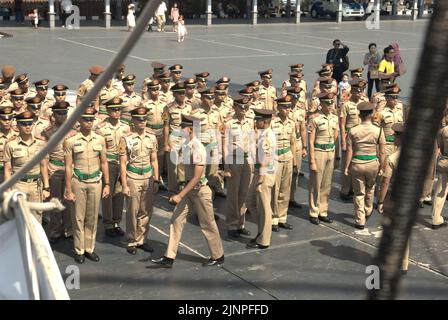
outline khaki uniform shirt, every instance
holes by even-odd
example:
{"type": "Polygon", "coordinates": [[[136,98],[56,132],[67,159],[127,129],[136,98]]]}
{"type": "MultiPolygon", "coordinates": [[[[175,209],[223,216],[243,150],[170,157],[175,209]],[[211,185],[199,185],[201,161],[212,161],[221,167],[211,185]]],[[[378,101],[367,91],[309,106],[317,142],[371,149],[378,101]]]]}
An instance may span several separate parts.
{"type": "Polygon", "coordinates": [[[119,142],[122,137],[126,135],[130,132],[130,128],[127,124],[120,122],[115,126],[111,123],[109,119],[107,118],[97,125],[94,130],[98,134],[104,137],[106,143],[107,157],[109,162],[119,163],[119,152],[118,148],[119,146],[119,142]]]}
{"type": "Polygon", "coordinates": [[[5,134],[0,132],[0,170],[3,170],[4,163],[3,165],[4,159],[4,150],[5,146],[8,141],[13,139],[13,138],[18,136],[18,132],[17,132],[12,129],[10,129],[10,130],[5,136],[5,134]]]}
{"type": "Polygon", "coordinates": [[[82,97],[90,90],[93,88],[94,84],[93,80],[87,79],[83,81],[78,89],[77,94],[77,96],[81,98],[82,97]]]}
{"type": "Polygon", "coordinates": [[[99,112],[100,114],[107,115],[107,108],[106,108],[105,104],[108,100],[112,99],[121,95],[122,93],[121,91],[113,87],[109,88],[105,87],[100,91],[99,96],[99,104],[100,104],[99,108],[99,112]]]}
{"type": "Polygon", "coordinates": [[[374,161],[378,159],[373,159],[367,160],[357,159],[356,156],[377,156],[377,148],[379,144],[386,144],[384,133],[382,129],[375,125],[371,123],[361,123],[361,124],[354,126],[350,131],[348,135],[347,142],[352,145],[353,153],[352,163],[364,163],[374,161]]]}
{"type": "Polygon", "coordinates": [[[34,122],[34,126],[32,131],[35,137],[41,137],[43,131],[50,126],[50,121],[41,117],[40,117],[34,122]]]}
{"type": "Polygon", "coordinates": [[[191,106],[187,105],[185,105],[182,107],[176,102],[175,101],[168,105],[164,108],[163,117],[164,122],[168,122],[170,129],[170,133],[174,131],[177,131],[181,130],[180,123],[181,125],[181,114],[188,115],[191,113],[191,106]]]}
{"type": "Polygon", "coordinates": [[[306,127],[306,110],[299,105],[301,104],[297,104],[291,111],[289,114],[290,119],[295,123],[296,146],[297,147],[304,145],[306,145],[306,141],[302,141],[300,128],[302,123],[304,123],[306,127]]]}
{"type": "Polygon", "coordinates": [[[55,98],[49,95],[48,94],[45,98],[45,99],[42,104],[40,112],[43,116],[44,115],[49,118],[51,116],[52,112],[50,114],[51,108],[55,102],[55,98]]]}
{"type": "MultiPolygon", "coordinates": [[[[357,107],[358,104],[351,100],[349,100],[341,106],[340,111],[340,118],[344,117],[346,120],[345,127],[346,131],[348,131],[353,127],[359,124],[361,121],[359,117],[359,111],[357,107]]],[[[362,102],[360,99],[359,103],[362,102]]]]}
{"type": "MultiPolygon", "coordinates": [[[[92,131],[89,136],[85,137],[81,132],[77,132],[66,139],[64,149],[64,154],[73,158],[73,164],[74,176],[77,176],[77,173],[84,174],[93,174],[100,171],[100,160],[101,156],[106,156],[106,146],[105,139],[101,136],[92,131]]],[[[89,179],[82,179],[82,181],[87,183],[92,182],[96,182],[101,180],[101,174],[97,177],[89,179]]]]}
{"type": "Polygon", "coordinates": [[[295,130],[295,122],[288,118],[284,121],[281,120],[279,116],[271,120],[271,127],[276,136],[277,148],[277,161],[284,162],[289,161],[294,158],[292,151],[291,140],[295,141],[296,137],[295,130]]]}
{"type": "Polygon", "coordinates": [[[157,152],[158,148],[156,136],[152,132],[148,127],[142,135],[132,132],[121,138],[125,140],[126,150],[120,150],[120,155],[127,155],[128,160],[127,167],[127,176],[132,179],[141,180],[150,178],[153,174],[153,170],[151,162],[151,153],[157,152]],[[141,172],[134,172],[139,171],[141,172]]]}
{"type": "Polygon", "coordinates": [[[163,135],[163,125],[164,127],[163,113],[166,105],[160,98],[156,101],[151,99],[144,102],[143,105],[148,111],[147,123],[147,127],[151,129],[157,137],[163,135]]]}
{"type": "Polygon", "coordinates": [[[338,119],[336,115],[332,114],[328,116],[320,112],[317,116],[311,119],[308,124],[308,133],[315,131],[314,149],[321,151],[334,151],[334,144],[337,137],[335,135],[338,129],[338,119]],[[329,146],[329,145],[333,144],[333,147],[329,146]]]}
{"type": "Polygon", "coordinates": [[[190,159],[189,164],[185,164],[185,175],[186,181],[191,180],[194,176],[194,169],[196,165],[205,166],[199,183],[197,187],[199,187],[207,184],[207,180],[205,176],[205,168],[207,156],[206,150],[202,143],[195,137],[187,142],[189,143],[184,143],[182,152],[184,156],[190,155],[190,159]]]}
{"type": "Polygon", "coordinates": [[[201,142],[205,145],[215,142],[219,144],[218,142],[220,137],[219,133],[221,128],[220,127],[222,122],[220,113],[217,109],[212,106],[209,111],[207,111],[201,107],[199,107],[191,111],[191,115],[201,119],[201,132],[199,138],[201,142]]]}
{"type": "Polygon", "coordinates": [[[393,144],[394,131],[392,129],[393,124],[403,122],[403,112],[401,108],[397,105],[393,110],[387,107],[382,111],[378,114],[378,118],[377,123],[378,124],[383,128],[386,138],[387,144],[393,144]]]}
{"type": "Polygon", "coordinates": [[[276,146],[276,137],[274,133],[271,128],[266,129],[258,131],[258,139],[257,144],[256,159],[255,170],[261,175],[271,174],[275,174],[275,164],[276,156],[275,152],[276,146]],[[262,170],[260,166],[262,163],[266,163],[267,167],[262,170]]]}
{"type": "Polygon", "coordinates": [[[121,97],[123,101],[123,106],[122,111],[121,120],[127,123],[128,125],[131,121],[131,116],[130,112],[141,105],[142,99],[137,93],[133,92],[131,94],[123,93],[121,97]]]}
{"type": "Polygon", "coordinates": [[[245,154],[249,157],[250,147],[250,139],[254,132],[253,127],[253,122],[249,119],[245,117],[240,121],[235,114],[232,118],[227,121],[225,125],[226,129],[227,146],[228,146],[229,155],[236,154],[245,154]]]}
{"type": "MultiPolygon", "coordinates": [[[[44,140],[33,136],[31,141],[24,142],[20,136],[16,136],[7,142],[4,149],[4,153],[3,158],[5,162],[11,162],[12,169],[12,173],[16,173],[18,171],[35,156],[35,154],[43,148],[45,144],[44,140]]],[[[40,175],[40,163],[37,163],[31,170],[27,172],[27,175],[40,175]]]]}
{"type": "Polygon", "coordinates": [[[264,103],[264,107],[265,109],[274,110],[275,104],[275,100],[277,97],[277,95],[275,87],[271,86],[267,88],[262,85],[261,85],[259,89],[259,100],[263,102],[264,103]]]}
{"type": "Polygon", "coordinates": [[[170,104],[170,103],[174,102],[174,97],[172,92],[170,91],[166,92],[166,93],[161,90],[159,94],[159,99],[166,105],[170,104]]]}
{"type": "MultiPolygon", "coordinates": [[[[50,175],[57,171],[62,171],[65,169],[64,146],[64,141],[71,135],[75,134],[75,131],[71,131],[64,139],[63,138],[49,154],[49,164],[48,164],[50,175]]],[[[42,136],[47,143],[56,132],[60,128],[55,125],[51,125],[51,126],[46,128],[42,133],[42,136]]]]}

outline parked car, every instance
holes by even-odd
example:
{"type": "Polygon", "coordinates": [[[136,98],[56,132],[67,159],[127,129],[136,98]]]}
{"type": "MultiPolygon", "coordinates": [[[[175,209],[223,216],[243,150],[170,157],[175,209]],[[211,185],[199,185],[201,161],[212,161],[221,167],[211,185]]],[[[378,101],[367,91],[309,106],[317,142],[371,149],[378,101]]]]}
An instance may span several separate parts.
{"type": "MultiPolygon", "coordinates": [[[[338,0],[316,0],[310,3],[310,13],[312,18],[317,18],[325,16],[330,16],[335,18],[337,13],[338,7],[338,0]]],[[[353,0],[342,0],[342,18],[354,18],[360,21],[364,16],[364,9],[361,4],[358,3],[353,0]]]]}

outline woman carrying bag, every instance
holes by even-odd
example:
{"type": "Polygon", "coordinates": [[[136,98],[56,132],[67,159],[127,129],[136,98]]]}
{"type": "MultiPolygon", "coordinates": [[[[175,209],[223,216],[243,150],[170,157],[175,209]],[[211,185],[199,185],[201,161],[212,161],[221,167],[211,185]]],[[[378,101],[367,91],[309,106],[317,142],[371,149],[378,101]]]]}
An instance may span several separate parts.
{"type": "Polygon", "coordinates": [[[374,43],[370,43],[368,47],[369,52],[365,54],[363,65],[368,65],[368,71],[367,75],[368,83],[368,97],[370,101],[372,95],[373,89],[373,84],[375,83],[376,92],[380,92],[379,84],[378,67],[381,60],[381,54],[377,50],[377,45],[374,43]]]}

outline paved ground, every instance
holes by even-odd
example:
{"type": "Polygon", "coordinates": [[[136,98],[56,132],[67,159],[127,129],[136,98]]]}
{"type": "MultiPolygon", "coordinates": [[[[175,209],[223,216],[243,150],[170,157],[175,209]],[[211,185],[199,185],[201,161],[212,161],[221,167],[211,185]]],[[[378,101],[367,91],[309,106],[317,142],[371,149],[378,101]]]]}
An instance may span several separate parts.
{"type": "MultiPolygon", "coordinates": [[[[301,167],[305,175],[295,197],[304,205],[303,209],[289,211],[289,222],[295,226],[294,231],[274,233],[271,248],[262,252],[245,250],[245,242],[229,242],[225,235],[223,210],[226,202],[220,198],[215,201],[216,212],[221,218],[218,222],[224,242],[226,263],[224,268],[204,269],[199,265],[208,255],[208,249],[199,228],[195,217],[191,217],[185,228],[178,258],[172,270],[146,268],[148,255],[140,251],[136,256],[127,255],[122,242],[104,239],[102,227],[98,233],[97,249],[102,261],[97,264],[89,262],[81,266],[81,289],[70,291],[72,299],[363,299],[365,295],[365,269],[375,253],[381,232],[379,216],[375,215],[368,223],[368,230],[355,233],[353,226],[353,204],[341,202],[337,197],[341,172],[335,172],[330,210],[336,221],[333,225],[312,226],[307,220],[307,162],[301,167]]],[[[157,60],[169,64],[180,63],[184,65],[185,77],[200,71],[211,71],[211,82],[227,74],[232,80],[231,92],[236,92],[245,83],[257,79],[257,72],[269,67],[274,68],[274,84],[278,87],[287,75],[289,63],[305,63],[305,79],[311,84],[333,39],[338,38],[349,46],[351,67],[360,66],[369,42],[375,42],[382,48],[394,41],[398,41],[409,72],[400,80],[404,101],[411,93],[410,89],[418,62],[427,21],[412,22],[390,21],[382,23],[380,30],[367,30],[362,22],[304,24],[300,25],[220,26],[209,28],[193,25],[185,43],[177,44],[175,34],[146,33],[126,60],[127,72],[136,74],[140,80],[151,73],[150,63],[157,60]]],[[[43,29],[36,31],[19,28],[1,28],[1,32],[13,34],[12,38],[0,39],[2,50],[0,64],[14,64],[20,72],[29,72],[32,81],[48,77],[53,83],[62,82],[74,90],[87,75],[88,66],[97,63],[106,65],[128,34],[119,26],[108,31],[98,28],[86,28],[76,31],[43,29]]],[[[430,207],[421,211],[421,221],[415,227],[411,247],[411,264],[409,273],[403,283],[402,299],[448,299],[448,252],[446,245],[446,230],[430,231],[430,207]]],[[[167,194],[161,193],[157,200],[149,243],[155,248],[154,257],[163,254],[166,244],[172,207],[167,201],[167,194]]],[[[66,266],[73,263],[70,240],[55,245],[55,253],[63,273],[66,266]]],[[[256,227],[249,215],[247,228],[256,234],[256,227]]]]}

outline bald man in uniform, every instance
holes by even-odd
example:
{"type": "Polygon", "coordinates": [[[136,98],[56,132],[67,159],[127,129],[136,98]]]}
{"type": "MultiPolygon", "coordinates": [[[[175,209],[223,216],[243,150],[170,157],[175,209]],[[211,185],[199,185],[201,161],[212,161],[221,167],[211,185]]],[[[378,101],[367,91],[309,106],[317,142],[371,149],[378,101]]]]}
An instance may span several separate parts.
{"type": "MultiPolygon", "coordinates": [[[[104,67],[97,65],[92,65],[89,69],[90,74],[89,78],[83,81],[79,87],[77,92],[76,105],[77,107],[80,103],[82,98],[87,92],[93,88],[95,82],[103,71],[104,71],[104,67]]],[[[98,101],[96,101],[96,106],[98,103],[98,101]]]]}

